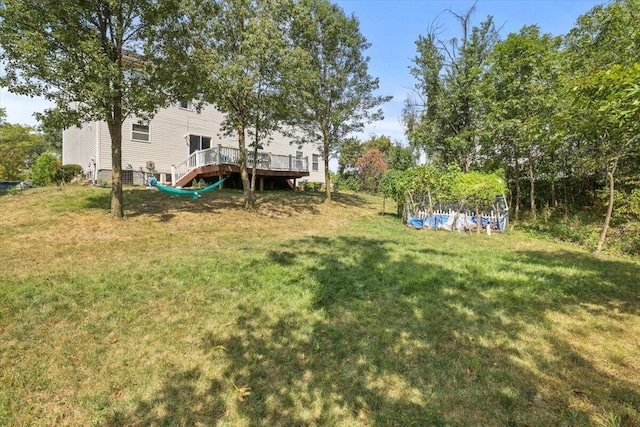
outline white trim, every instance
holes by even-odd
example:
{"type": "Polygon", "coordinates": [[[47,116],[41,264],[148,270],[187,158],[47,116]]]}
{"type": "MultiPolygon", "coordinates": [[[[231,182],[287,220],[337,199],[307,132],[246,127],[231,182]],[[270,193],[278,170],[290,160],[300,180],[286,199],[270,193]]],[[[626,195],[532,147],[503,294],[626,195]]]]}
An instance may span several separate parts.
{"type": "Polygon", "coordinates": [[[191,145],[191,136],[196,136],[200,137],[200,146],[199,150],[203,150],[202,145],[202,138],[209,138],[210,140],[209,148],[211,148],[215,145],[213,145],[214,141],[214,137],[212,136],[194,133],[188,133],[188,137],[189,139],[188,143],[189,145],[189,149],[191,148],[190,143],[191,145]]]}

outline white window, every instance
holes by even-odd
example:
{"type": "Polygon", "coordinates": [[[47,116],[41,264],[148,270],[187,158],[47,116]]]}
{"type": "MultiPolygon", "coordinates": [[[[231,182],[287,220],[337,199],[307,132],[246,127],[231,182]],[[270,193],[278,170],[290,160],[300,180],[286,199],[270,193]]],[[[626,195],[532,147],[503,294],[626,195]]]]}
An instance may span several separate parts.
{"type": "Polygon", "coordinates": [[[135,141],[150,142],[150,130],[149,125],[146,125],[138,123],[134,123],[132,126],[132,130],[131,139],[135,141]]]}
{"type": "Polygon", "coordinates": [[[191,100],[182,100],[184,101],[180,101],[179,107],[181,108],[179,109],[192,110],[193,108],[193,104],[191,100]]]}
{"type": "Polygon", "coordinates": [[[315,171],[319,171],[319,165],[320,155],[314,154],[312,156],[312,170],[315,171]]]}

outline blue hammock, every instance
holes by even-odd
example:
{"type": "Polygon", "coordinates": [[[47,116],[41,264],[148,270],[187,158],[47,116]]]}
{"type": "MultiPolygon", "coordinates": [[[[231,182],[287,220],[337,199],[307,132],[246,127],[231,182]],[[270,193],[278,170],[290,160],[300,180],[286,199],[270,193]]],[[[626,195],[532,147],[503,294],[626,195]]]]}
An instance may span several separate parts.
{"type": "Polygon", "coordinates": [[[158,184],[156,178],[152,177],[150,181],[150,185],[157,188],[157,189],[169,194],[184,196],[191,196],[195,201],[204,193],[212,190],[216,188],[224,182],[228,178],[226,177],[213,184],[201,189],[193,190],[188,190],[179,188],[175,188],[158,184]]]}

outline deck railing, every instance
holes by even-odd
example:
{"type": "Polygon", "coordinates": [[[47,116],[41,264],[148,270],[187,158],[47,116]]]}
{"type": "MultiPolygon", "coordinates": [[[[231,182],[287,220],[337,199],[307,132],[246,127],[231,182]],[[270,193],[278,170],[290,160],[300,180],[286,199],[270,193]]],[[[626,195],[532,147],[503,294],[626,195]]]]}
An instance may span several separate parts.
{"type": "MultiPolygon", "coordinates": [[[[200,167],[215,165],[239,165],[239,149],[219,145],[203,150],[196,151],[184,160],[177,164],[171,167],[173,185],[193,170],[200,167]]],[[[257,168],[266,170],[283,171],[308,172],[308,156],[303,158],[292,156],[271,154],[267,152],[259,152],[257,168]]],[[[248,150],[247,168],[253,168],[253,153],[248,150]]]]}

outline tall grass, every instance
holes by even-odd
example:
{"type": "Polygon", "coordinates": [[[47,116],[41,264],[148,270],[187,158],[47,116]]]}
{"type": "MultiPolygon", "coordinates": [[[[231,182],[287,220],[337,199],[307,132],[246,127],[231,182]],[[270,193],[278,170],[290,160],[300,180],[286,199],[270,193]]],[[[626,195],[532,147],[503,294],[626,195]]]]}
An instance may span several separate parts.
{"type": "Polygon", "coordinates": [[[393,217],[380,215],[380,199],[339,193],[330,206],[316,193],[263,193],[254,214],[241,211],[241,195],[230,191],[211,192],[196,202],[142,189],[126,190],[126,219],[119,222],[108,217],[109,192],[101,188],[43,188],[0,197],[0,368],[0,425],[227,425],[232,426],[349,425],[532,425],[640,425],[640,303],[638,283],[640,264],[632,259],[591,255],[579,248],[531,239],[520,233],[490,236],[410,230],[393,217]]]}

